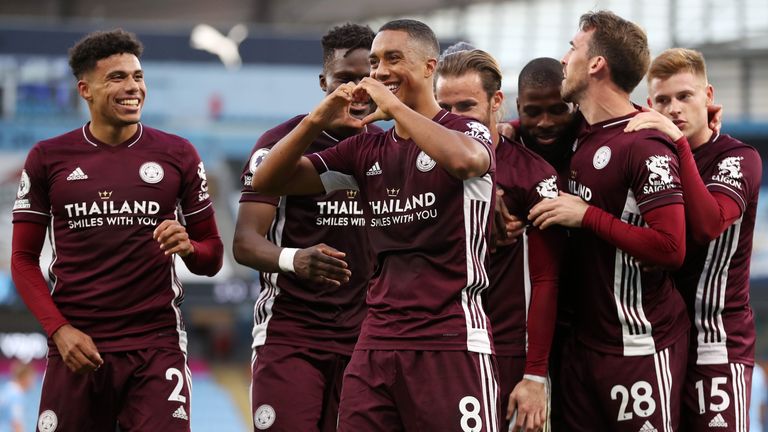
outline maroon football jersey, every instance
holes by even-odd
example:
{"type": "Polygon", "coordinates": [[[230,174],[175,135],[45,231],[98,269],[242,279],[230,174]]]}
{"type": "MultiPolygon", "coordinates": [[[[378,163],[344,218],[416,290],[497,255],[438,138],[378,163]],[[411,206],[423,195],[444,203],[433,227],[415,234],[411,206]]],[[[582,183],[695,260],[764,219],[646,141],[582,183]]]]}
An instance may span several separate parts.
{"type": "MultiPolygon", "coordinates": [[[[528,242],[528,235],[523,235],[515,244],[499,248],[490,257],[490,285],[487,298],[487,308],[492,327],[496,354],[506,356],[522,356],[526,354],[528,318],[532,289],[530,274],[532,258],[529,253],[528,242]]],[[[558,196],[557,174],[554,169],[542,158],[521,144],[502,137],[496,149],[496,175],[497,187],[504,190],[503,198],[509,212],[528,224],[527,216],[531,208],[544,198],[553,198],[558,196]]],[[[530,320],[554,319],[555,317],[534,317],[530,320]]],[[[530,224],[526,230],[539,230],[530,224]]]]}
{"type": "Polygon", "coordinates": [[[179,308],[184,291],[175,274],[174,255],[166,257],[152,236],[154,228],[164,220],[178,218],[190,223],[212,217],[213,213],[204,166],[193,146],[185,139],[139,124],[136,134],[125,142],[113,147],[98,141],[90,132],[87,124],[81,128],[36,144],[28,154],[13,212],[13,222],[24,221],[48,225],[53,258],[49,273],[53,300],[65,318],[74,326],[92,337],[100,351],[105,352],[164,346],[186,349],[186,338],[179,308]]]}
{"type": "Polygon", "coordinates": [[[492,344],[489,325],[480,296],[488,286],[487,261],[487,239],[493,207],[493,158],[489,130],[479,122],[441,110],[433,120],[446,127],[469,135],[483,144],[491,156],[491,167],[485,175],[464,180],[454,177],[441,167],[411,140],[397,136],[394,128],[378,134],[362,134],[343,141],[335,147],[308,156],[319,173],[327,190],[358,188],[368,222],[368,232],[376,266],[367,297],[368,312],[363,323],[357,349],[438,350],[465,350],[491,354],[492,344]]]}
{"type": "MultiPolygon", "coordinates": [[[[254,347],[269,343],[275,343],[306,347],[350,355],[354,347],[365,312],[365,293],[374,268],[365,230],[367,225],[358,191],[352,189],[332,192],[326,195],[273,197],[254,192],[251,186],[253,173],[269,149],[292,130],[306,115],[299,115],[266,132],[257,142],[243,171],[241,179],[243,185],[240,202],[259,202],[277,206],[275,219],[266,237],[277,246],[305,248],[322,242],[347,254],[345,259],[352,274],[349,282],[338,287],[325,286],[299,279],[294,273],[260,273],[261,292],[255,306],[253,335],[254,347]]],[[[333,147],[340,141],[324,131],[306,150],[311,153],[333,147]]],[[[380,128],[370,125],[367,130],[381,132],[380,128]]]]}
{"type": "MultiPolygon", "coordinates": [[[[636,259],[589,231],[583,229],[572,232],[575,245],[573,260],[579,262],[575,267],[578,273],[575,317],[577,335],[581,341],[596,350],[608,353],[629,356],[652,354],[668,346],[689,328],[685,306],[668,273],[660,271],[644,272],[636,259]]],[[[683,200],[678,171],[678,162],[673,143],[657,131],[623,132],[625,127],[634,114],[590,125],[585,124],[579,135],[571,162],[571,170],[568,184],[570,192],[628,224],[644,226],[643,213],[668,204],[681,204],[683,200]]]]}
{"type": "Polygon", "coordinates": [[[694,323],[694,335],[691,353],[695,358],[697,364],[721,364],[736,362],[752,365],[754,361],[755,330],[753,315],[749,302],[749,275],[755,217],[762,172],[762,163],[759,155],[755,149],[727,135],[714,135],[708,143],[694,150],[694,157],[700,174],[709,192],[727,194],[741,207],[742,215],[719,236],[708,244],[697,244],[689,239],[686,250],[686,260],[682,268],[676,273],[675,278],[687,304],[694,323]]]}

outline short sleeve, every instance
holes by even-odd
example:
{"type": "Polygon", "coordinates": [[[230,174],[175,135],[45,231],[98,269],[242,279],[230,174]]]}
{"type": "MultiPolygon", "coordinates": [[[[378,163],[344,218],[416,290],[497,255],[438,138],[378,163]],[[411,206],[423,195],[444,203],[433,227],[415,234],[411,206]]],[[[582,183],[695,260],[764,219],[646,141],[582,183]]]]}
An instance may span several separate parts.
{"type": "Polygon", "coordinates": [[[492,136],[489,129],[483,124],[469,117],[457,116],[458,117],[444,126],[463,133],[479,142],[485,148],[489,155],[490,165],[487,172],[494,172],[496,169],[496,158],[492,140],[492,136]]]}
{"type": "Polygon", "coordinates": [[[264,134],[257,142],[251,152],[250,156],[243,169],[240,177],[241,189],[240,203],[247,202],[257,202],[270,204],[276,206],[279,204],[280,197],[270,196],[259,193],[252,189],[252,181],[255,171],[269,152],[271,148],[278,140],[273,139],[271,134],[264,134]]]}
{"type": "Polygon", "coordinates": [[[181,144],[185,147],[182,153],[182,183],[180,199],[180,203],[182,214],[186,223],[193,223],[210,217],[213,213],[213,208],[209,193],[209,186],[205,169],[204,164],[193,145],[184,139],[181,144]]]}
{"type": "Polygon", "coordinates": [[[43,150],[39,144],[31,149],[27,157],[20,179],[13,208],[13,222],[32,222],[47,225],[50,219],[50,205],[48,177],[43,150]]]}
{"type": "Polygon", "coordinates": [[[683,204],[683,196],[679,173],[679,161],[671,145],[659,139],[648,137],[640,137],[631,144],[628,170],[632,190],[641,213],[666,205],[678,203],[683,204]]]}
{"type": "Polygon", "coordinates": [[[760,187],[762,172],[762,164],[759,154],[753,149],[749,147],[739,147],[724,153],[718,158],[715,169],[710,177],[704,179],[705,185],[710,192],[719,192],[727,195],[737,202],[742,212],[745,210],[752,197],[756,195],[760,187]]]}
{"type": "Polygon", "coordinates": [[[355,178],[355,173],[362,172],[361,154],[358,150],[358,143],[362,141],[364,134],[354,136],[341,141],[338,145],[307,156],[320,176],[322,182],[326,192],[329,193],[336,190],[348,189],[359,190],[358,184],[355,178]]]}

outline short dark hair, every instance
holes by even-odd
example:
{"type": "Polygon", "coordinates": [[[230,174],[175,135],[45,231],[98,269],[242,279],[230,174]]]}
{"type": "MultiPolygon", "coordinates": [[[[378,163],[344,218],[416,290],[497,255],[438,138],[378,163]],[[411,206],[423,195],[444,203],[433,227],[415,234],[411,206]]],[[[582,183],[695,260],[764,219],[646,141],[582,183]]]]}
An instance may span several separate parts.
{"type": "Polygon", "coordinates": [[[497,62],[491,55],[482,50],[473,49],[455,51],[446,55],[444,54],[441,60],[437,63],[436,75],[441,76],[448,76],[459,77],[471,72],[476,72],[480,77],[483,88],[489,99],[501,88],[502,75],[497,62]]]}
{"type": "Polygon", "coordinates": [[[330,30],[322,37],[321,42],[323,50],[323,63],[325,67],[333,58],[336,49],[346,49],[348,53],[357,49],[363,49],[370,50],[373,39],[375,35],[373,31],[369,26],[349,23],[343,25],[334,27],[330,30]]]}
{"type": "Polygon", "coordinates": [[[388,30],[397,31],[403,31],[407,32],[409,36],[427,48],[427,54],[432,57],[437,58],[440,52],[439,43],[434,33],[430,27],[424,23],[413,19],[398,19],[386,23],[379,28],[379,32],[388,30]]]}
{"type": "Polygon", "coordinates": [[[603,10],[582,14],[579,26],[582,31],[594,31],[588,51],[589,57],[600,56],[605,58],[609,67],[611,80],[620,88],[626,92],[631,93],[646,73],[650,62],[650,53],[646,33],[636,24],[622,18],[610,11],[603,10]]]}
{"type": "Polygon", "coordinates": [[[73,74],[77,79],[81,79],[83,74],[95,68],[97,62],[113,55],[127,53],[140,57],[143,51],[143,45],[137,38],[135,34],[120,29],[116,29],[111,31],[99,31],[88,34],[69,49],[69,64],[73,74]]]}
{"type": "Polygon", "coordinates": [[[562,64],[554,58],[542,57],[532,60],[523,67],[518,77],[518,92],[522,91],[526,88],[560,87],[564,77],[562,64]]]}

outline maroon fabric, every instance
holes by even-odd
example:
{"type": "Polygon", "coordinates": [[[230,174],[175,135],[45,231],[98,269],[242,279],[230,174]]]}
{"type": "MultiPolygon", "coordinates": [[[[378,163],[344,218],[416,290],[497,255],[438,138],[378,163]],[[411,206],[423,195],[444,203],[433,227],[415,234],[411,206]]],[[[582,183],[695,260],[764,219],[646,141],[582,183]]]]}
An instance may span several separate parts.
{"type": "Polygon", "coordinates": [[[699,431],[711,431],[715,432],[728,431],[749,431],[751,391],[753,366],[737,363],[710,365],[696,365],[689,362],[682,402],[682,431],[690,432],[699,431]]]}
{"type": "Polygon", "coordinates": [[[50,275],[53,300],[61,313],[72,325],[92,337],[100,352],[118,351],[154,347],[178,347],[185,342],[179,308],[183,293],[174,271],[174,256],[165,256],[152,236],[153,230],[162,220],[180,218],[190,225],[214,216],[203,165],[193,146],[184,139],[140,124],[135,135],[115,148],[101,143],[91,135],[86,124],[81,128],[35,145],[28,155],[13,212],[13,221],[48,225],[54,254],[50,275]]]}
{"type": "Polygon", "coordinates": [[[195,274],[211,276],[215,275],[221,267],[223,263],[223,244],[217,229],[215,219],[211,217],[192,224],[186,227],[190,240],[194,248],[195,252],[183,258],[186,266],[195,274]]]}
{"type": "MultiPolygon", "coordinates": [[[[277,206],[275,219],[267,234],[267,238],[278,246],[302,248],[324,243],[347,254],[345,259],[352,273],[350,281],[338,287],[321,286],[299,279],[294,273],[260,273],[261,293],[254,310],[255,329],[254,334],[255,346],[273,343],[304,347],[350,355],[355,345],[366,310],[365,299],[368,282],[373,272],[373,266],[366,230],[367,220],[363,214],[363,204],[358,192],[354,190],[335,191],[325,195],[271,197],[254,192],[251,186],[253,172],[269,149],[292,130],[306,115],[299,115],[271,129],[261,136],[251,152],[251,156],[241,175],[241,202],[259,202],[277,206]]],[[[307,152],[311,153],[336,146],[340,140],[324,131],[309,147],[307,152]]],[[[381,132],[380,127],[368,126],[370,132],[381,132]]]]}
{"type": "Polygon", "coordinates": [[[180,350],[156,349],[149,349],[116,353],[101,353],[105,363],[96,371],[85,374],[78,374],[70,371],[59,355],[49,355],[43,382],[39,412],[43,418],[50,420],[50,411],[54,413],[58,423],[55,432],[114,431],[119,422],[119,430],[125,432],[158,431],[186,432],[190,430],[191,384],[185,356],[180,350]]]}
{"type": "MultiPolygon", "coordinates": [[[[573,255],[568,258],[574,261],[576,298],[574,310],[575,330],[578,338],[593,349],[607,353],[631,356],[652,354],[674,342],[689,326],[685,311],[685,306],[668,273],[661,271],[644,272],[636,258],[599,236],[588,228],[572,231],[573,255]]],[[[571,164],[569,191],[579,196],[588,203],[629,225],[645,226],[645,214],[654,209],[683,202],[673,143],[659,132],[646,130],[632,133],[623,133],[625,125],[635,113],[592,125],[585,124],[580,132],[571,164]]]]}
{"type": "MultiPolygon", "coordinates": [[[[491,353],[492,345],[488,320],[483,310],[481,295],[488,285],[487,264],[487,244],[494,201],[492,168],[487,174],[463,181],[453,176],[439,166],[412,141],[397,136],[393,128],[384,133],[359,135],[343,141],[333,148],[308,156],[328,189],[342,178],[359,188],[365,216],[369,219],[368,231],[376,266],[367,297],[368,310],[356,349],[464,350],[491,353]]],[[[433,120],[448,128],[462,132],[479,140],[491,154],[490,133],[486,127],[472,119],[457,116],[441,110],[433,120]]]]}
{"type": "Polygon", "coordinates": [[[608,354],[593,350],[577,341],[568,345],[564,357],[562,376],[563,396],[563,415],[569,431],[578,432],[610,431],[625,432],[679,430],[683,381],[685,376],[688,336],[686,332],[667,347],[653,355],[632,357],[608,354]],[[662,398],[662,394],[668,394],[668,398],[662,398]]]}
{"type": "Polygon", "coordinates": [[[291,432],[296,431],[336,432],[338,407],[344,370],[349,361],[349,356],[307,348],[301,348],[273,343],[257,347],[252,365],[251,398],[251,410],[254,422],[254,431],[266,430],[291,432]]]}
{"type": "Polygon", "coordinates": [[[627,253],[644,264],[664,266],[675,268],[681,266],[685,255],[685,220],[683,204],[672,204],[667,206],[656,208],[648,211],[643,214],[647,227],[629,225],[595,206],[590,206],[584,216],[582,226],[592,231],[601,238],[627,253]]]}
{"type": "MultiPolygon", "coordinates": [[[[675,142],[680,159],[680,174],[686,200],[686,219],[688,223],[688,235],[697,243],[707,243],[717,237],[740,216],[744,208],[745,200],[725,192],[734,188],[728,184],[722,184],[728,189],[708,191],[696,165],[696,161],[686,137],[683,136],[675,142]],[[727,197],[732,199],[723,199],[727,197]]],[[[713,134],[709,142],[717,140],[719,134],[713,134]]]]}
{"type": "MultiPolygon", "coordinates": [[[[544,231],[528,226],[526,235],[513,245],[499,248],[491,255],[490,268],[491,283],[488,293],[487,308],[493,331],[494,342],[497,355],[514,356],[525,356],[527,351],[529,362],[526,372],[541,376],[547,376],[548,360],[556,316],[557,288],[561,256],[559,252],[565,237],[563,230],[556,228],[544,231]]],[[[503,198],[509,212],[528,225],[527,217],[529,210],[542,199],[558,196],[557,175],[552,167],[540,157],[519,143],[503,139],[496,148],[497,166],[497,187],[504,191],[503,198]]]]}
{"type": "Polygon", "coordinates": [[[759,155],[755,149],[727,135],[714,135],[708,143],[696,149],[694,156],[698,170],[695,181],[684,183],[686,198],[686,214],[693,229],[694,223],[706,225],[701,212],[706,211],[710,213],[707,217],[718,225],[723,213],[715,209],[701,210],[698,200],[733,201],[740,207],[740,215],[712,240],[705,243],[696,242],[693,235],[689,236],[685,264],[675,275],[675,280],[686,301],[694,323],[691,352],[698,364],[720,364],[735,362],[753,365],[755,353],[755,330],[753,312],[750,306],[750,288],[749,277],[755,219],[762,173],[762,163],[759,155]]]}
{"type": "Polygon", "coordinates": [[[498,366],[499,376],[500,402],[500,409],[498,413],[499,423],[500,427],[498,431],[505,432],[509,431],[509,422],[506,418],[510,395],[515,386],[523,379],[524,371],[526,364],[526,357],[522,356],[511,356],[497,355],[496,358],[498,366]]]}
{"type": "Polygon", "coordinates": [[[500,411],[497,381],[497,366],[493,355],[456,351],[398,351],[356,350],[345,372],[339,414],[339,432],[457,431],[499,431],[496,414],[500,411]]]}
{"type": "Polygon", "coordinates": [[[19,222],[14,224],[13,229],[11,271],[17,291],[50,338],[60,327],[68,323],[56,306],[52,298],[47,284],[40,270],[39,260],[47,229],[45,225],[28,222],[19,222]]]}

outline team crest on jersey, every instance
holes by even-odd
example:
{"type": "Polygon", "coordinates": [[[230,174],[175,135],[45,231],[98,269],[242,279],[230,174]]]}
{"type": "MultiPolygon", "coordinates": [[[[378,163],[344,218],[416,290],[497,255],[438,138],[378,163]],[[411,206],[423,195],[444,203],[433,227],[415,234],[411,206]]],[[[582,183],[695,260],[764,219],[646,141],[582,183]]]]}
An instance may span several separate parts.
{"type": "Polygon", "coordinates": [[[593,164],[594,168],[599,170],[604,168],[609,163],[611,156],[611,149],[607,146],[601,146],[595,153],[593,159],[593,164]]]}
{"type": "Polygon", "coordinates": [[[58,420],[57,416],[54,411],[50,410],[44,410],[39,416],[37,424],[39,432],[53,432],[57,429],[58,425],[58,420]]]}
{"type": "Polygon", "coordinates": [[[436,166],[436,162],[428,155],[423,151],[418,154],[416,165],[418,170],[422,172],[427,172],[431,170],[436,166]]]}
{"type": "Polygon", "coordinates": [[[164,171],[162,167],[158,163],[154,162],[147,162],[142,164],[139,170],[139,173],[142,180],[147,183],[154,184],[159,183],[163,179],[164,175],[164,171]]]}
{"type": "Polygon", "coordinates": [[[20,178],[19,185],[17,193],[17,198],[20,199],[25,197],[29,193],[31,186],[30,179],[26,171],[27,170],[23,170],[20,178]]]}
{"type": "Polygon", "coordinates": [[[555,198],[558,196],[557,177],[552,175],[551,177],[541,181],[536,187],[538,194],[543,198],[555,198]]]}
{"type": "Polygon", "coordinates": [[[487,143],[491,143],[491,135],[489,129],[483,124],[478,122],[473,121],[466,124],[470,129],[464,132],[465,134],[474,138],[480,139],[487,143]]]}
{"type": "Polygon", "coordinates": [[[647,183],[642,190],[647,194],[661,191],[673,187],[673,178],[670,172],[669,164],[671,157],[667,155],[655,155],[649,157],[645,162],[646,166],[650,172],[647,183]]]}
{"type": "Polygon", "coordinates": [[[263,404],[257,408],[254,414],[254,426],[259,430],[265,430],[272,426],[276,419],[276,414],[275,410],[271,406],[267,404],[263,404]]]}

